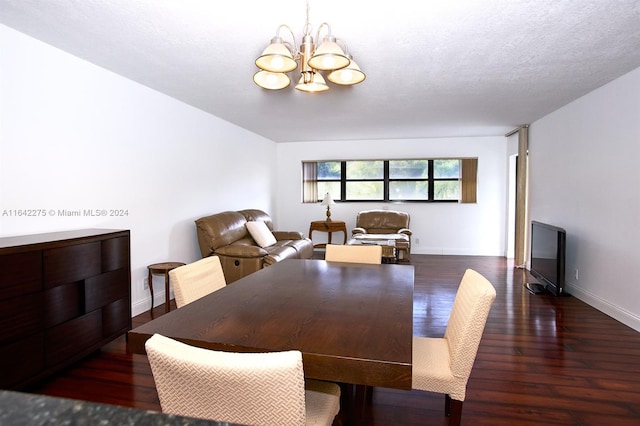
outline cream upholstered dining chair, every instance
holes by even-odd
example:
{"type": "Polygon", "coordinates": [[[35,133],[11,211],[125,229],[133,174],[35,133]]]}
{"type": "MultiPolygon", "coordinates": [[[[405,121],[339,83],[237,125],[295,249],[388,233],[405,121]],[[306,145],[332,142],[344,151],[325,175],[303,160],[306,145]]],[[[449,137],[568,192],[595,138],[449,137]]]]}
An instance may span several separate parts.
{"type": "Polygon", "coordinates": [[[342,245],[326,244],[325,261],[343,262],[372,264],[381,264],[382,254],[382,246],[378,245],[342,245]]]}
{"type": "Polygon", "coordinates": [[[219,258],[215,256],[214,255],[174,269],[169,272],[170,281],[173,285],[176,305],[179,308],[219,289],[225,286],[226,282],[219,258]]]}
{"type": "Polygon", "coordinates": [[[469,269],[464,274],[456,295],[445,333],[444,338],[413,337],[413,359],[412,388],[420,390],[445,394],[445,415],[450,416],[450,425],[459,425],[468,380],[473,366],[489,312],[496,296],[495,288],[488,280],[476,271],[469,269]]]}
{"type": "Polygon", "coordinates": [[[339,410],[340,402],[340,387],[336,384],[304,379],[302,356],[300,351],[291,351],[260,353],[239,353],[215,351],[191,346],[155,333],[145,344],[146,350],[163,412],[218,421],[251,425],[331,425],[339,410]]]}

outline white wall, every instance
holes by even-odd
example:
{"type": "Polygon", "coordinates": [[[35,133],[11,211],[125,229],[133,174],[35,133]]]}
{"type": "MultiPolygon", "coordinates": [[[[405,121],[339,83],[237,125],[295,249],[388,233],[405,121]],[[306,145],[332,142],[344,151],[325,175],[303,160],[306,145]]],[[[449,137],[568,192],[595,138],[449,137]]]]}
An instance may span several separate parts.
{"type": "MultiPolygon", "coordinates": [[[[132,238],[132,298],[134,315],[149,309],[150,297],[143,285],[147,264],[169,260],[189,262],[200,258],[193,220],[206,214],[251,207],[273,212],[276,151],[274,143],[166,96],[0,25],[0,236],[5,236],[84,228],[105,228],[130,229],[132,238]],[[76,210],[124,209],[128,215],[120,217],[61,216],[61,210],[76,210]],[[21,209],[41,210],[46,216],[27,217],[16,216],[21,209]]],[[[164,301],[164,279],[155,276],[156,303],[164,301]]]]}
{"type": "Polygon", "coordinates": [[[632,327],[640,331],[640,265],[638,250],[640,239],[640,168],[637,163],[640,156],[640,72],[639,68],[569,104],[532,124],[530,131],[530,219],[562,226],[567,232],[567,270],[568,292],[632,327]]]}
{"type": "MultiPolygon", "coordinates": [[[[277,144],[278,164],[277,178],[279,193],[288,195],[278,197],[278,222],[290,229],[308,232],[310,221],[325,219],[325,208],[317,204],[302,204],[301,199],[301,162],[307,160],[331,160],[452,157],[478,157],[478,204],[424,203],[385,204],[381,203],[339,203],[332,207],[332,219],[345,221],[349,233],[354,226],[357,213],[362,210],[378,208],[398,209],[410,213],[414,241],[411,253],[428,254],[505,255],[505,208],[507,184],[506,137],[478,137],[404,140],[373,140],[291,143],[277,144]]],[[[326,234],[314,232],[313,237],[315,243],[326,241],[326,234]]],[[[341,242],[342,234],[335,234],[341,242]]]]}

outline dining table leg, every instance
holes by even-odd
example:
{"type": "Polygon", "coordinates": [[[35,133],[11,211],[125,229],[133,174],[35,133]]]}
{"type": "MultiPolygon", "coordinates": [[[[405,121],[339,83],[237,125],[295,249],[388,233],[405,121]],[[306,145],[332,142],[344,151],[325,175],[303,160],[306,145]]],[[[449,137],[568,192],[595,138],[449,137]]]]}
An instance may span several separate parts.
{"type": "Polygon", "coordinates": [[[347,425],[362,425],[366,424],[367,407],[371,405],[373,389],[372,386],[347,384],[341,384],[341,390],[342,394],[341,401],[341,406],[344,411],[343,422],[347,425]]]}

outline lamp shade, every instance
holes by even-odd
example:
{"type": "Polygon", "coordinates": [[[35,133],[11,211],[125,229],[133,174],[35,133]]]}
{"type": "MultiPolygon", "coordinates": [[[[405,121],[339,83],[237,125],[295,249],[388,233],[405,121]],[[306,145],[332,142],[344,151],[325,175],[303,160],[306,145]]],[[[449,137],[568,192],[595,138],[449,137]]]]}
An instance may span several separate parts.
{"type": "Polygon", "coordinates": [[[291,71],[297,68],[297,63],[294,59],[292,54],[288,48],[284,45],[279,37],[274,37],[271,42],[271,43],[263,52],[261,56],[256,59],[255,64],[261,69],[266,71],[282,73],[291,71]]]}
{"type": "Polygon", "coordinates": [[[330,81],[336,84],[343,85],[353,85],[361,82],[365,80],[366,76],[360,69],[356,62],[352,58],[350,63],[347,67],[331,72],[327,77],[330,81]]]}
{"type": "Polygon", "coordinates": [[[309,59],[308,64],[313,68],[319,70],[334,70],[343,68],[349,65],[350,61],[333,37],[325,37],[322,43],[315,51],[312,57],[309,59]]]}
{"type": "Polygon", "coordinates": [[[290,85],[290,78],[286,74],[282,73],[276,73],[262,70],[258,72],[254,75],[254,82],[259,86],[266,89],[273,90],[277,90],[282,89],[290,85]]]}
{"type": "Polygon", "coordinates": [[[321,92],[329,90],[323,77],[318,72],[314,72],[312,80],[309,82],[305,82],[305,77],[304,75],[300,78],[299,83],[294,87],[298,90],[311,93],[317,92],[321,92]]]}
{"type": "Polygon", "coordinates": [[[321,203],[321,205],[327,206],[332,205],[336,204],[335,203],[330,193],[328,192],[327,192],[324,197],[321,203]]]}

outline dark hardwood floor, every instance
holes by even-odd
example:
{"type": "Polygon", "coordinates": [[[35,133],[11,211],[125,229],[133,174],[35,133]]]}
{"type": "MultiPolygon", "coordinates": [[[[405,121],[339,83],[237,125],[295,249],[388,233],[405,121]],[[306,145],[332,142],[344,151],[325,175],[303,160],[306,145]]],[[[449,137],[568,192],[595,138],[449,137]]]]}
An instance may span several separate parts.
{"type": "MultiPolygon", "coordinates": [[[[473,268],[487,277],[496,287],[497,297],[490,314],[469,383],[462,415],[462,425],[636,425],[640,424],[640,334],[573,297],[534,296],[522,288],[529,276],[503,258],[491,257],[411,255],[416,274],[414,304],[414,335],[441,336],[444,332],[457,287],[466,268],[473,268]]],[[[29,390],[37,393],[155,410],[159,410],[159,403],[146,356],[126,354],[126,345],[123,337],[106,346],[99,352],[29,390]]],[[[444,399],[442,395],[414,391],[410,392],[376,388],[366,415],[368,425],[445,425],[449,422],[443,413],[444,399]]],[[[152,319],[148,312],[133,318],[134,327],[152,319]]],[[[156,317],[164,312],[163,304],[154,310],[156,317]]]]}

